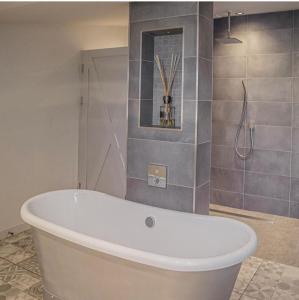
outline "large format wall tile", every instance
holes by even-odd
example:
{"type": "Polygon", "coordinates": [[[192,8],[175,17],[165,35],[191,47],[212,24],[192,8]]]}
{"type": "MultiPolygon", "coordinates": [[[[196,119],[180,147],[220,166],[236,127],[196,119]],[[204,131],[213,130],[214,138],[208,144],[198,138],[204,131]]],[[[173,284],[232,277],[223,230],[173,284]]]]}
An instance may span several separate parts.
{"type": "Polygon", "coordinates": [[[247,38],[248,38],[247,42],[248,46],[247,48],[248,54],[263,54],[282,53],[286,53],[292,51],[292,36],[293,28],[287,29],[268,30],[258,31],[253,31],[249,32],[247,38]]]}
{"type": "Polygon", "coordinates": [[[294,202],[298,202],[299,204],[299,178],[292,178],[291,183],[291,195],[290,200],[294,202]]]}
{"type": "Polygon", "coordinates": [[[130,6],[130,22],[142,21],[147,20],[164,18],[168,17],[181,16],[193,14],[193,15],[197,14],[197,3],[195,2],[164,2],[157,3],[154,8],[151,2],[137,2],[130,6]]]}
{"type": "Polygon", "coordinates": [[[231,170],[216,168],[212,168],[211,173],[211,179],[212,187],[213,189],[217,189],[242,193],[243,191],[243,171],[235,170],[231,170]]]}
{"type": "Polygon", "coordinates": [[[294,29],[294,41],[293,43],[294,51],[299,52],[299,28],[295,28],[297,29],[294,29]]]}
{"type": "Polygon", "coordinates": [[[242,102],[238,102],[218,101],[214,101],[212,107],[213,107],[212,112],[212,120],[218,122],[222,122],[232,124],[239,124],[242,110],[242,102]]]}
{"type": "Polygon", "coordinates": [[[245,194],[244,199],[244,208],[250,210],[258,211],[266,213],[275,214],[277,215],[288,216],[289,210],[289,202],[287,201],[281,200],[265,197],[245,194]]]}
{"type": "Polygon", "coordinates": [[[299,103],[295,103],[293,106],[293,125],[292,123],[293,127],[299,128],[297,127],[299,127],[299,103]]]}
{"type": "Polygon", "coordinates": [[[298,153],[299,153],[299,128],[293,128],[292,131],[292,151],[298,153]]]}
{"type": "Polygon", "coordinates": [[[248,101],[269,101],[288,102],[292,102],[292,78],[259,78],[257,79],[248,79],[247,81],[248,101]]]}
{"type": "Polygon", "coordinates": [[[295,10],[294,13],[294,26],[295,28],[299,28],[299,10],[295,10]]]}
{"type": "Polygon", "coordinates": [[[211,141],[212,120],[211,107],[212,109],[212,102],[210,101],[199,101],[197,105],[198,105],[198,111],[197,116],[199,121],[200,120],[201,121],[197,123],[197,144],[209,141],[211,141]]]}
{"type": "Polygon", "coordinates": [[[248,56],[248,77],[290,77],[292,73],[292,63],[291,54],[274,54],[270,55],[254,55],[248,56]]]}
{"type": "Polygon", "coordinates": [[[249,120],[254,120],[256,124],[261,125],[284,126],[291,126],[292,107],[291,103],[276,103],[254,102],[250,102],[248,105],[249,120]]]}
{"type": "Polygon", "coordinates": [[[184,83],[183,96],[184,100],[195,100],[196,98],[196,58],[194,57],[189,57],[184,60],[184,83]]]}
{"type": "Polygon", "coordinates": [[[293,96],[294,102],[299,102],[299,78],[294,78],[293,86],[294,92],[293,96]]]}
{"type": "Polygon", "coordinates": [[[199,16],[198,18],[199,26],[201,29],[198,33],[198,56],[202,58],[211,59],[212,59],[213,51],[213,20],[208,19],[205,17],[199,16]]]}
{"type": "Polygon", "coordinates": [[[194,153],[195,147],[191,144],[187,144],[150,140],[128,139],[128,177],[137,178],[147,180],[147,168],[149,164],[160,164],[168,166],[168,184],[192,187],[194,182],[193,176],[194,174],[194,153]]]}
{"type": "Polygon", "coordinates": [[[217,204],[231,207],[238,208],[243,208],[243,194],[229,191],[226,191],[213,189],[212,192],[211,202],[217,204]]]}
{"type": "Polygon", "coordinates": [[[269,174],[274,175],[281,175],[290,176],[290,152],[271,151],[267,150],[255,150],[253,154],[246,160],[245,165],[245,169],[249,171],[260,172],[269,174]]]}
{"type": "Polygon", "coordinates": [[[196,188],[195,197],[195,213],[205,214],[209,214],[210,193],[210,182],[208,182],[196,188]]]}
{"type": "Polygon", "coordinates": [[[244,56],[246,55],[247,47],[247,33],[245,32],[238,32],[232,33],[232,36],[242,41],[242,43],[234,44],[225,44],[225,45],[218,39],[228,34],[223,30],[224,31],[220,34],[216,35],[216,37],[214,40],[214,56],[244,56]]]}
{"type": "Polygon", "coordinates": [[[208,2],[204,3],[202,2],[198,2],[198,12],[200,16],[203,16],[209,19],[213,19],[213,2],[208,2]]]}
{"type": "Polygon", "coordinates": [[[284,12],[266,13],[262,14],[248,15],[248,27],[249,31],[262,30],[273,29],[292,28],[293,24],[293,12],[291,11],[288,11],[284,12]]]}
{"type": "Polygon", "coordinates": [[[232,56],[228,57],[214,57],[214,63],[213,74],[215,78],[234,78],[245,77],[246,71],[246,60],[245,56],[232,56]]]}
{"type": "MultiPolygon", "coordinates": [[[[256,149],[276,150],[287,151],[291,151],[291,141],[292,131],[291,127],[281,126],[272,126],[256,125],[254,135],[254,144],[256,149]]],[[[250,144],[247,138],[247,146],[250,144]]]]}
{"type": "Polygon", "coordinates": [[[294,53],[293,58],[293,65],[294,63],[293,70],[293,74],[295,77],[299,77],[299,52],[295,52],[297,53],[294,53]]]}
{"type": "Polygon", "coordinates": [[[295,202],[291,202],[290,205],[290,217],[297,218],[299,218],[299,204],[295,202]]]}
{"type": "MultiPolygon", "coordinates": [[[[212,143],[216,145],[225,145],[230,146],[234,145],[237,130],[238,126],[226,123],[213,121],[212,132],[212,143]]],[[[244,129],[245,128],[241,129],[239,140],[239,144],[237,144],[241,147],[244,147],[245,145],[244,129]]]]}
{"type": "Polygon", "coordinates": [[[292,167],[291,169],[292,173],[292,177],[294,177],[299,178],[299,153],[293,153],[292,155],[292,159],[291,163],[292,167]]]}
{"type": "Polygon", "coordinates": [[[244,91],[242,83],[243,78],[214,78],[213,83],[213,100],[217,100],[236,101],[243,101],[244,95],[244,91]]]}
{"type": "Polygon", "coordinates": [[[188,212],[192,212],[193,208],[193,189],[191,188],[168,185],[166,189],[162,189],[148,186],[147,181],[139,180],[141,179],[128,178],[127,183],[127,192],[126,199],[144,204],[156,206],[164,208],[182,211],[188,212]]]}
{"type": "Polygon", "coordinates": [[[282,199],[286,200],[289,199],[290,181],[289,177],[284,176],[272,175],[261,174],[250,172],[245,172],[245,193],[254,195],[258,195],[268,197],[282,199]]]}
{"type": "MultiPolygon", "coordinates": [[[[235,153],[234,148],[230,146],[226,146],[214,145],[212,147],[212,167],[216,168],[233,169],[238,169],[243,170],[244,168],[244,161],[239,158],[235,153]]],[[[243,153],[241,148],[240,152],[243,153]]]]}
{"type": "Polygon", "coordinates": [[[129,86],[129,92],[128,92],[130,100],[131,99],[139,99],[139,80],[140,66],[140,62],[138,61],[130,61],[129,64],[130,75],[129,86]]]}
{"type": "Polygon", "coordinates": [[[299,10],[295,10],[294,13],[294,26],[295,28],[299,28],[299,10]]]}
{"type": "Polygon", "coordinates": [[[198,99],[199,101],[204,100],[202,101],[210,100],[210,102],[213,98],[213,91],[212,82],[211,78],[213,77],[212,72],[213,74],[213,65],[212,60],[204,59],[202,58],[198,58],[198,99]]]}
{"type": "Polygon", "coordinates": [[[196,168],[196,186],[199,186],[209,181],[210,179],[210,171],[211,167],[210,163],[211,159],[211,144],[209,143],[205,143],[197,145],[197,149],[196,168]]]}

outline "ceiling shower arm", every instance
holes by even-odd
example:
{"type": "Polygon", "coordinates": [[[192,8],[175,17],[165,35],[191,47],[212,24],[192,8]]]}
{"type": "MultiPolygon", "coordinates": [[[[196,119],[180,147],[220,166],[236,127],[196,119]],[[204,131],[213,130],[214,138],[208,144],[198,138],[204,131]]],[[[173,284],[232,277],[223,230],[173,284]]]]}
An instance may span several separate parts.
{"type": "Polygon", "coordinates": [[[231,36],[231,13],[232,12],[228,11],[228,28],[227,32],[228,34],[228,38],[232,37],[231,36]]]}

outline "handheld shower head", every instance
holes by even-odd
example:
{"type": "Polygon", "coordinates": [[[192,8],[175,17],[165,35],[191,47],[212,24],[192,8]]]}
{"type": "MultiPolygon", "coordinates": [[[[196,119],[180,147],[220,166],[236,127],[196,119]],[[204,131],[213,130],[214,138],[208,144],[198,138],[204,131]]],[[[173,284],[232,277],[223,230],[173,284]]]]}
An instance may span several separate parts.
{"type": "Polygon", "coordinates": [[[238,44],[242,43],[242,41],[234,37],[231,37],[231,12],[228,12],[228,28],[227,30],[226,37],[220,38],[216,38],[216,42],[217,41],[224,44],[238,44]]]}

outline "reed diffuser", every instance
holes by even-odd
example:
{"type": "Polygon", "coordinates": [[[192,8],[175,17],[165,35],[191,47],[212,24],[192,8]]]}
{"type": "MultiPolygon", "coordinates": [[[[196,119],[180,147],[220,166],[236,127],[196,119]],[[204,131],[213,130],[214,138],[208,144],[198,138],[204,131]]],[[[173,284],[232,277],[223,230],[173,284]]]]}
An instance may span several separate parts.
{"type": "Polygon", "coordinates": [[[164,66],[159,56],[155,54],[155,61],[157,65],[162,83],[163,89],[163,104],[160,108],[160,126],[163,127],[169,127],[167,128],[175,127],[175,108],[172,104],[172,98],[171,94],[174,81],[176,73],[180,58],[180,56],[172,54],[168,78],[166,75],[164,66]]]}

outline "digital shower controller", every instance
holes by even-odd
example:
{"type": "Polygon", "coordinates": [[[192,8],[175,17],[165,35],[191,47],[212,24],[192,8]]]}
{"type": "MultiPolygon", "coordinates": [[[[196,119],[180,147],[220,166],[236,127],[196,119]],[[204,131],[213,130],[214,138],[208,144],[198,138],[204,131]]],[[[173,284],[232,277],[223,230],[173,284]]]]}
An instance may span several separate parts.
{"type": "Polygon", "coordinates": [[[166,188],[167,182],[167,168],[166,166],[151,164],[149,165],[148,166],[148,185],[157,187],[162,188],[166,188]]]}

